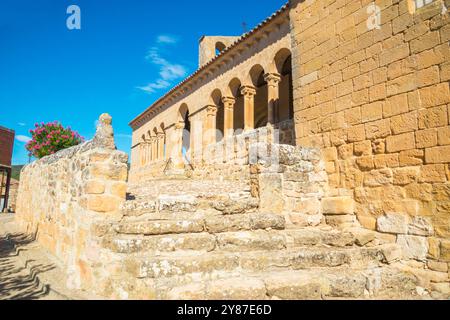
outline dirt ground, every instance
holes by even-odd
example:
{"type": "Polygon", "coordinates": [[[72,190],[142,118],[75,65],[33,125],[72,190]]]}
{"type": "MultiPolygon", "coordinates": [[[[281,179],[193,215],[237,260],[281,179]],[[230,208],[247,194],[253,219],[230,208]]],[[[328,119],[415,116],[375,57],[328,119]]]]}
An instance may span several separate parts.
{"type": "Polygon", "coordinates": [[[14,223],[14,214],[0,214],[0,300],[34,300],[38,299],[49,300],[70,300],[87,299],[81,292],[68,289],[65,285],[67,282],[63,271],[56,260],[40,248],[34,240],[32,236],[25,235],[18,230],[14,223]]]}

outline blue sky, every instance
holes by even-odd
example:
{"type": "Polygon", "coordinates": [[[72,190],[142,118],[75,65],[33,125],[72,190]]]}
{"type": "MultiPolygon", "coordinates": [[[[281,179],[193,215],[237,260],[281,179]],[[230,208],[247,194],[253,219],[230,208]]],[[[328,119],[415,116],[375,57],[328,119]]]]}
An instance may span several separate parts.
{"type": "Polygon", "coordinates": [[[35,122],[60,120],[64,126],[70,126],[89,140],[95,132],[95,121],[101,113],[106,112],[112,114],[118,149],[129,152],[131,144],[131,129],[127,126],[131,120],[182,79],[198,68],[198,40],[203,35],[240,35],[243,31],[242,22],[246,23],[248,29],[252,28],[283,5],[286,0],[232,0],[222,1],[200,0],[196,1],[176,0],[168,1],[118,0],[2,0],[0,14],[0,125],[16,130],[13,164],[22,164],[29,161],[24,147],[28,132],[35,122]],[[81,10],[81,30],[69,30],[65,24],[69,15],[65,12],[70,5],[78,5],[81,10]]]}

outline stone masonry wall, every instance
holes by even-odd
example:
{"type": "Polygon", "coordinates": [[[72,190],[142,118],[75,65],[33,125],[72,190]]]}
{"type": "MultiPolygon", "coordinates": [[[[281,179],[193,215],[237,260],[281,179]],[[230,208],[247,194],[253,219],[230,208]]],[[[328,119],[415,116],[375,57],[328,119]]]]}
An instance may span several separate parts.
{"type": "Polygon", "coordinates": [[[95,226],[103,221],[114,221],[120,205],[125,201],[126,193],[127,165],[128,155],[115,149],[111,124],[111,118],[107,115],[102,115],[96,134],[93,140],[71,148],[63,150],[53,155],[42,158],[23,168],[20,181],[17,203],[16,220],[28,234],[32,234],[36,236],[38,242],[60,261],[67,270],[69,277],[69,287],[88,289],[96,286],[95,282],[100,278],[95,270],[106,270],[108,261],[98,260],[100,247],[96,234],[95,226]]]}
{"type": "Polygon", "coordinates": [[[249,154],[250,172],[250,182],[252,195],[259,198],[259,211],[280,214],[284,215],[288,223],[299,227],[316,226],[325,222],[322,210],[322,200],[328,189],[328,181],[320,151],[316,148],[309,148],[278,144],[258,143],[251,145],[249,154]]]}
{"type": "Polygon", "coordinates": [[[355,201],[355,212],[360,223],[366,228],[379,231],[402,246],[407,257],[426,263],[429,269],[447,271],[450,260],[450,55],[449,43],[450,33],[449,0],[437,0],[415,11],[411,0],[324,0],[304,1],[292,0],[290,13],[293,54],[294,105],[297,146],[317,146],[322,149],[332,195],[351,195],[355,201]]]}

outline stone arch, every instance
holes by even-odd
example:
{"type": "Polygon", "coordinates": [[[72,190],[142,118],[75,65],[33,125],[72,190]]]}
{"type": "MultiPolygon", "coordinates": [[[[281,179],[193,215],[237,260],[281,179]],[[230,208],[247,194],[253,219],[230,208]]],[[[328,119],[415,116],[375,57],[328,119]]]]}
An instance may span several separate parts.
{"type": "Polygon", "coordinates": [[[178,113],[178,122],[179,124],[183,124],[182,141],[181,146],[181,153],[183,157],[187,158],[189,157],[189,153],[191,141],[190,133],[191,131],[190,114],[189,109],[186,103],[183,103],[180,107],[178,113]]]}
{"type": "Polygon", "coordinates": [[[265,80],[264,81],[265,70],[263,66],[259,64],[256,64],[250,69],[248,77],[249,77],[249,84],[256,88],[256,94],[254,98],[254,127],[257,128],[262,127],[266,125],[268,120],[268,93],[267,84],[265,80]]]}
{"type": "Polygon", "coordinates": [[[165,125],[164,122],[161,122],[159,126],[160,134],[162,134],[162,138],[159,140],[157,141],[161,144],[159,146],[159,150],[160,158],[163,160],[167,159],[166,158],[167,141],[165,125]]]}
{"type": "Polygon", "coordinates": [[[215,54],[218,55],[223,51],[225,50],[226,46],[223,42],[219,41],[217,41],[215,45],[215,54]]]}
{"type": "Polygon", "coordinates": [[[217,89],[216,89],[211,93],[210,100],[210,104],[216,106],[217,108],[217,112],[215,122],[216,120],[216,140],[214,141],[218,142],[222,140],[224,136],[224,108],[222,100],[223,95],[222,94],[221,90],[217,89]]]}
{"type": "Polygon", "coordinates": [[[235,77],[229,83],[227,89],[229,96],[235,98],[235,103],[233,113],[233,130],[235,134],[239,134],[243,132],[244,128],[244,100],[240,90],[242,86],[241,80],[235,77]]]}
{"type": "Polygon", "coordinates": [[[276,54],[273,61],[273,65],[275,72],[281,76],[281,80],[279,84],[279,99],[277,104],[278,106],[276,111],[277,113],[275,117],[279,123],[293,118],[294,113],[293,106],[293,89],[292,66],[292,58],[291,51],[286,48],[281,48],[276,54]]]}

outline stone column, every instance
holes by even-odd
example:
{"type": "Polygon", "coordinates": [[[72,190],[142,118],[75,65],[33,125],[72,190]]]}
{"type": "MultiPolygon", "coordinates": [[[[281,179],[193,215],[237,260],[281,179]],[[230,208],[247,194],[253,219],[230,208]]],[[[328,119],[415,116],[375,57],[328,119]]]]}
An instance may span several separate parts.
{"type": "Polygon", "coordinates": [[[223,96],[222,101],[224,105],[224,134],[225,138],[228,138],[232,136],[234,131],[234,112],[235,98],[231,97],[224,97],[223,96]]]}
{"type": "Polygon", "coordinates": [[[244,130],[245,132],[250,131],[254,129],[254,98],[256,94],[256,90],[255,87],[251,86],[243,86],[241,89],[241,94],[243,95],[244,99],[244,130]]]}
{"type": "Polygon", "coordinates": [[[264,78],[267,83],[268,89],[268,124],[274,125],[275,121],[275,116],[277,113],[278,104],[279,98],[279,82],[281,81],[281,77],[279,74],[273,73],[269,73],[264,75],[264,78]]]}
{"type": "Polygon", "coordinates": [[[139,145],[139,162],[140,166],[143,166],[144,164],[145,149],[145,145],[144,142],[141,142],[139,145]]]}
{"type": "Polygon", "coordinates": [[[174,129],[174,133],[176,137],[176,141],[175,142],[174,147],[176,151],[172,153],[175,155],[173,160],[176,168],[182,168],[183,166],[183,157],[182,148],[183,140],[182,142],[184,127],[185,129],[185,123],[183,122],[178,122],[177,124],[176,122],[174,129]]]}
{"type": "Polygon", "coordinates": [[[165,134],[163,133],[158,133],[157,137],[158,141],[158,159],[163,160],[164,160],[164,150],[165,138],[165,134]]]}
{"type": "Polygon", "coordinates": [[[145,163],[148,164],[152,161],[152,156],[151,141],[151,137],[150,140],[146,140],[146,158],[145,163]]]}
{"type": "Polygon", "coordinates": [[[156,136],[153,136],[151,139],[151,144],[152,156],[152,160],[153,162],[158,160],[158,140],[156,136]]]}
{"type": "Polygon", "coordinates": [[[208,105],[206,109],[207,113],[206,115],[205,140],[205,144],[207,144],[203,147],[207,147],[208,145],[216,143],[216,120],[218,109],[218,107],[214,105],[208,105]]]}

